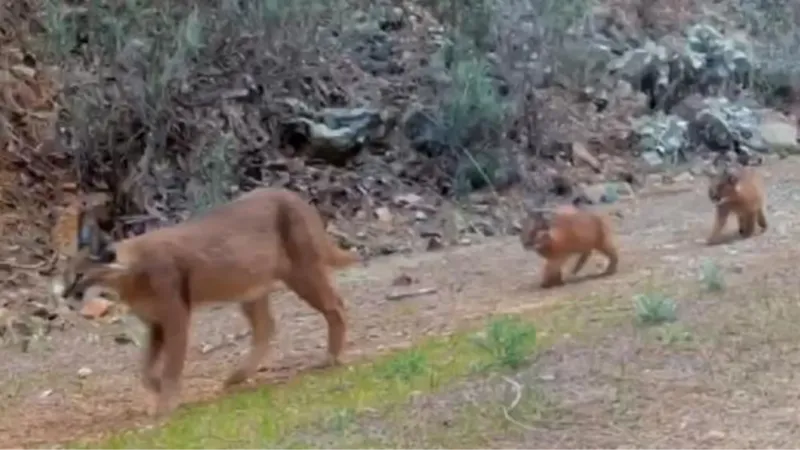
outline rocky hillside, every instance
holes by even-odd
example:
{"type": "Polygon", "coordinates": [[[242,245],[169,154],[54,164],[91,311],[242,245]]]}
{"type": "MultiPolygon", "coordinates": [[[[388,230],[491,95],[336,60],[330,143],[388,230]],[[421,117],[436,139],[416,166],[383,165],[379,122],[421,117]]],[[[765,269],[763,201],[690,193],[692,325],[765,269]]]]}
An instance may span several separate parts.
{"type": "Polygon", "coordinates": [[[69,208],[75,193],[101,193],[107,200],[108,228],[117,238],[172,223],[259,185],[284,186],[304,193],[330,218],[330,229],[345,244],[371,255],[463,245],[488,236],[513,232],[524,210],[554,201],[613,202],[644,184],[694,176],[703,161],[725,158],[756,164],[761,154],[776,151],[787,154],[798,149],[795,97],[800,83],[796,26],[800,8],[791,2],[681,0],[664,4],[643,0],[463,0],[380,1],[328,0],[209,2],[155,2],[64,2],[27,0],[4,6],[0,50],[0,203],[1,273],[5,311],[28,309],[41,321],[55,320],[36,289],[57,265],[51,251],[68,249],[74,226],[69,208]]]}

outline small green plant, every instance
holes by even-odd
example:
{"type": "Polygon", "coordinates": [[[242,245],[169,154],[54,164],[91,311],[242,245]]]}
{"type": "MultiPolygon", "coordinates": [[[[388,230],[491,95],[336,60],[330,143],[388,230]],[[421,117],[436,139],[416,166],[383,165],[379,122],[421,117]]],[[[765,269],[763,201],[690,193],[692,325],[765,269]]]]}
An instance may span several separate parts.
{"type": "Polygon", "coordinates": [[[693,339],[692,333],[682,326],[677,324],[670,324],[659,329],[659,333],[656,338],[665,345],[672,345],[691,342],[693,339]]]}
{"type": "Polygon", "coordinates": [[[338,408],[328,417],[327,422],[328,427],[333,430],[339,432],[344,432],[354,421],[356,417],[355,409],[351,408],[338,408]]]}
{"type": "Polygon", "coordinates": [[[720,291],[724,289],[724,280],[720,269],[713,261],[705,261],[702,267],[701,281],[703,282],[708,290],[712,292],[720,291]]]}
{"type": "Polygon", "coordinates": [[[428,369],[428,363],[426,355],[420,351],[415,349],[397,355],[394,359],[389,362],[385,368],[383,376],[387,378],[392,378],[407,381],[418,375],[422,374],[428,369]]]}
{"type": "Polygon", "coordinates": [[[521,366],[536,343],[536,329],[532,324],[524,322],[516,316],[504,316],[490,320],[483,338],[476,340],[476,343],[490,354],[492,360],[489,366],[500,366],[515,369],[521,366]]]}
{"type": "Polygon", "coordinates": [[[639,294],[634,297],[634,305],[637,318],[640,323],[647,325],[654,325],[669,322],[674,322],[677,318],[677,307],[674,300],[661,293],[651,293],[647,294],[639,294]]]}

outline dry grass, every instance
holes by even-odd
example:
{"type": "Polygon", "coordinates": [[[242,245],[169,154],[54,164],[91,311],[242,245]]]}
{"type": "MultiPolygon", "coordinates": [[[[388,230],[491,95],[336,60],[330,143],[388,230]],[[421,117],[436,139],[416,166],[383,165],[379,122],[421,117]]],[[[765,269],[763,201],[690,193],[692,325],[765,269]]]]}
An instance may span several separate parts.
{"type": "Polygon", "coordinates": [[[681,322],[653,327],[637,326],[633,320],[608,322],[602,331],[589,334],[593,339],[567,339],[541,354],[535,364],[507,378],[496,374],[456,385],[439,394],[418,396],[401,407],[370,411],[329,424],[316,424],[295,434],[288,442],[299,447],[428,447],[557,448],[699,448],[792,447],[798,440],[796,398],[800,393],[793,370],[800,360],[800,349],[795,332],[800,316],[800,296],[784,284],[786,277],[776,274],[739,289],[713,294],[702,294],[702,287],[681,290],[684,298],[693,294],[697,300],[682,302],[681,322]]]}

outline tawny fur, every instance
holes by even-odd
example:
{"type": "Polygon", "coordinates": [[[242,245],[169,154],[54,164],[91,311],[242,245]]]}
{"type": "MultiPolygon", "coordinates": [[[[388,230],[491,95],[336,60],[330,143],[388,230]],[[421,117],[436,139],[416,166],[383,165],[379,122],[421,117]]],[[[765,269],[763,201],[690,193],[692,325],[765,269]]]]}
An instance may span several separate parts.
{"type": "Polygon", "coordinates": [[[242,382],[253,374],[266,355],[276,324],[267,298],[279,280],[325,317],[327,323],[329,362],[338,365],[346,334],[345,309],[341,298],[331,283],[329,270],[347,266],[359,260],[358,256],[336,246],[324,228],[322,219],[316,209],[293,192],[277,189],[257,189],[191,220],[114,243],[109,243],[88,216],[80,230],[80,250],[64,273],[64,297],[79,297],[89,286],[98,285],[113,289],[138,317],[149,326],[149,341],[145,351],[142,372],[143,385],[153,395],[152,414],[168,413],[178,404],[179,382],[186,354],[191,311],[200,306],[220,302],[238,302],[252,329],[251,351],[225,381],[225,386],[242,382]]]}
{"type": "Polygon", "coordinates": [[[578,273],[585,264],[594,249],[602,253],[608,258],[608,264],[603,276],[613,275],[617,270],[618,260],[618,252],[611,227],[606,217],[596,212],[578,209],[570,205],[556,207],[549,219],[540,213],[530,217],[525,221],[520,237],[523,248],[534,251],[546,260],[541,287],[546,288],[563,285],[562,267],[570,256],[577,254],[579,257],[572,271],[573,275],[578,273]]]}
{"type": "Polygon", "coordinates": [[[711,174],[709,182],[708,195],[715,207],[715,217],[711,232],[707,240],[707,245],[714,245],[723,241],[722,232],[730,215],[735,214],[738,220],[739,235],[743,238],[751,237],[755,233],[756,223],[764,232],[768,227],[764,211],[765,205],[765,197],[762,178],[754,167],[729,167],[716,174],[711,174]]]}

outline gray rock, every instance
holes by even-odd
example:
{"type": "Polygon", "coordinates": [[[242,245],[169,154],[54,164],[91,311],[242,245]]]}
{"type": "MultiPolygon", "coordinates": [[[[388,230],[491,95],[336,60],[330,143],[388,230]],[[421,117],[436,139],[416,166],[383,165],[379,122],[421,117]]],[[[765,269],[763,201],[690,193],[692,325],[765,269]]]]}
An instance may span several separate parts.
{"type": "Polygon", "coordinates": [[[686,161],[690,143],[688,137],[688,122],[677,116],[660,113],[652,116],[646,116],[634,121],[632,136],[634,140],[634,148],[639,151],[650,165],[661,164],[655,156],[674,164],[686,161]]]}
{"type": "Polygon", "coordinates": [[[797,125],[784,121],[772,118],[766,118],[761,124],[758,129],[763,138],[770,149],[777,152],[796,153],[800,152],[800,143],[798,143],[798,129],[797,125]]]}
{"type": "Polygon", "coordinates": [[[438,120],[435,112],[428,108],[418,107],[410,108],[403,119],[402,129],[405,136],[410,142],[411,146],[417,151],[429,157],[435,157],[440,155],[449,148],[444,128],[438,120]]]}
{"type": "Polygon", "coordinates": [[[659,47],[649,40],[643,48],[629,50],[622,56],[612,61],[608,67],[609,71],[635,86],[640,86],[643,78],[653,71],[657,64],[661,62],[660,57],[667,51],[663,47],[659,47]]]}
{"type": "Polygon", "coordinates": [[[633,190],[629,184],[624,182],[608,182],[588,185],[584,184],[579,186],[579,192],[574,201],[577,203],[598,204],[605,203],[607,204],[614,203],[624,198],[631,198],[634,194],[633,190]]]}
{"type": "Polygon", "coordinates": [[[645,163],[651,168],[656,168],[660,167],[664,164],[664,160],[660,155],[658,151],[645,151],[641,156],[645,163]]]}
{"type": "Polygon", "coordinates": [[[364,108],[330,108],[314,111],[301,101],[291,98],[283,99],[282,104],[292,112],[292,118],[282,123],[284,135],[292,142],[302,142],[312,158],[318,158],[332,164],[341,165],[356,155],[363,146],[379,142],[385,138],[389,130],[383,114],[378,109],[364,108]]]}
{"type": "Polygon", "coordinates": [[[667,112],[684,97],[693,91],[698,90],[706,94],[727,85],[748,85],[751,74],[756,66],[752,49],[748,42],[737,35],[725,36],[715,28],[706,24],[698,24],[687,29],[684,47],[668,44],[671,37],[667,36],[660,42],[648,41],[641,47],[628,50],[621,56],[611,61],[607,66],[608,73],[624,80],[648,94],[651,105],[659,106],[667,112]]]}
{"type": "Polygon", "coordinates": [[[751,50],[746,43],[733,37],[727,37],[713,27],[707,24],[697,24],[687,29],[687,42],[684,55],[690,60],[694,69],[703,72],[709,82],[719,83],[731,80],[741,80],[749,75],[753,68],[751,50]]]}
{"type": "Polygon", "coordinates": [[[771,150],[759,131],[760,119],[752,109],[737,103],[733,103],[722,97],[705,99],[706,107],[698,113],[697,117],[691,122],[690,133],[694,139],[701,142],[713,150],[726,150],[741,147],[759,152],[765,153],[771,150]]]}

